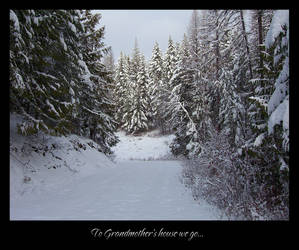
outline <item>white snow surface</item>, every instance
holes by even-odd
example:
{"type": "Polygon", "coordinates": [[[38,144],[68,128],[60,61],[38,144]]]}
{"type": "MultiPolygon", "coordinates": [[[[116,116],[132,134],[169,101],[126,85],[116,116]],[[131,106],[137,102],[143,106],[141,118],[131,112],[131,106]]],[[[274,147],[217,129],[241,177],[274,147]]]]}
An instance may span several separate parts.
{"type": "Polygon", "coordinates": [[[279,105],[270,116],[268,122],[268,130],[270,134],[273,133],[273,129],[275,125],[280,124],[281,121],[284,129],[285,130],[289,131],[289,97],[288,95],[280,105],[279,103],[279,105]]]}
{"type": "Polygon", "coordinates": [[[121,160],[150,160],[171,158],[171,154],[169,146],[171,142],[175,136],[173,135],[167,135],[163,136],[159,135],[159,130],[155,130],[145,134],[142,136],[125,135],[125,132],[122,131],[117,133],[117,135],[120,139],[120,142],[116,146],[112,148],[116,156],[116,160],[120,161],[121,160]]]}
{"type": "Polygon", "coordinates": [[[14,11],[12,10],[10,10],[10,21],[11,19],[14,23],[14,27],[19,33],[20,31],[19,21],[14,11]]]}
{"type": "Polygon", "coordinates": [[[279,33],[283,31],[282,27],[285,25],[289,26],[289,10],[276,10],[273,16],[270,27],[265,39],[265,44],[267,48],[270,48],[274,42],[276,37],[280,34],[279,33]]]}
{"type": "Polygon", "coordinates": [[[25,137],[16,134],[16,123],[22,121],[22,117],[11,114],[10,127],[10,220],[17,220],[217,220],[224,219],[219,211],[204,201],[196,202],[192,197],[191,193],[180,181],[181,170],[182,166],[179,161],[161,159],[170,152],[166,146],[171,140],[172,136],[154,137],[153,132],[139,137],[125,136],[123,132],[118,133],[121,141],[119,145],[114,148],[116,156],[114,162],[96,149],[94,143],[87,139],[73,135],[65,137],[57,137],[41,134],[37,136],[25,137]],[[35,153],[34,148],[42,149],[35,153]],[[43,150],[48,146],[48,151],[43,150]]]}
{"type": "Polygon", "coordinates": [[[266,135],[266,133],[263,133],[261,134],[255,139],[254,146],[257,147],[261,145],[266,135]]]}

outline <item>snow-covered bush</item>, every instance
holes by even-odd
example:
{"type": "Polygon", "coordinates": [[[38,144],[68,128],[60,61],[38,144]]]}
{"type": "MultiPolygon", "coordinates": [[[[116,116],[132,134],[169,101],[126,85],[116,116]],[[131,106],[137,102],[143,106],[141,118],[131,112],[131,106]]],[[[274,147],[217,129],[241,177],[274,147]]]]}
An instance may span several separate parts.
{"type": "Polygon", "coordinates": [[[188,161],[184,170],[183,175],[190,180],[188,184],[192,186],[193,195],[197,199],[202,198],[224,210],[228,216],[232,215],[241,217],[244,214],[249,213],[246,210],[250,201],[246,195],[245,188],[246,184],[240,177],[240,170],[235,164],[237,158],[230,148],[227,138],[224,133],[214,131],[214,136],[202,146],[202,150],[198,158],[194,158],[188,161]]]}
{"type": "Polygon", "coordinates": [[[263,167],[262,162],[254,162],[249,160],[249,156],[244,154],[244,149],[242,157],[239,152],[233,150],[224,132],[219,132],[215,130],[209,141],[203,144],[199,157],[191,159],[185,161],[183,172],[183,178],[185,185],[190,187],[195,199],[203,199],[223,210],[227,216],[233,219],[259,220],[262,219],[286,219],[288,216],[288,210],[285,201],[285,193],[279,192],[277,180],[273,173],[269,171],[266,167],[263,167]]]}

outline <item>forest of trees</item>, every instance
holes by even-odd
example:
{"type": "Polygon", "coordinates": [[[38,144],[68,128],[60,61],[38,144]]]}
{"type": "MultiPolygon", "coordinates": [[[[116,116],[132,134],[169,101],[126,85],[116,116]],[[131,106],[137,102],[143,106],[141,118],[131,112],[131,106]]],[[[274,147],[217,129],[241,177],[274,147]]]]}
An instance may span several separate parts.
{"type": "Polygon", "coordinates": [[[60,10],[10,10],[10,111],[23,114],[28,121],[18,125],[19,132],[25,135],[36,133],[40,130],[56,135],[73,133],[91,138],[98,143],[106,154],[111,153],[110,147],[117,143],[116,130],[121,129],[132,135],[137,135],[145,131],[158,128],[162,134],[173,133],[176,137],[170,146],[173,154],[183,159],[185,166],[183,171],[184,181],[192,190],[194,197],[203,197],[209,202],[224,210],[227,214],[249,219],[258,219],[260,215],[273,219],[288,219],[289,213],[289,15],[287,10],[248,10],[250,23],[245,23],[243,10],[215,10],[193,11],[188,27],[181,42],[175,43],[169,35],[168,46],[164,54],[155,41],[150,60],[146,61],[136,41],[131,56],[121,53],[115,65],[112,52],[103,42],[104,27],[96,29],[101,16],[90,11],[60,10]]]}
{"type": "Polygon", "coordinates": [[[252,219],[269,214],[275,218],[284,218],[288,217],[289,179],[289,103],[289,84],[288,11],[258,10],[250,11],[250,23],[245,24],[243,10],[207,10],[199,12],[195,10],[192,14],[188,29],[181,43],[174,44],[170,36],[167,49],[164,56],[156,41],[151,58],[145,68],[144,59],[136,44],[131,57],[121,54],[115,70],[115,101],[118,108],[116,118],[122,129],[133,134],[152,128],[159,128],[162,133],[175,133],[175,139],[171,145],[172,154],[184,157],[185,163],[184,176],[187,185],[191,186],[195,197],[204,197],[228,213],[252,219]]]}

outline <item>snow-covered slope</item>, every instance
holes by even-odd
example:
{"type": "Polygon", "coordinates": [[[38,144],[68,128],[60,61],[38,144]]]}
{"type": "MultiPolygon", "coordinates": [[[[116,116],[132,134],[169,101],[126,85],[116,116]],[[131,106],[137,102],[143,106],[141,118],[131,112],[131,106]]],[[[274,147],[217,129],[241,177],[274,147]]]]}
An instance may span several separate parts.
{"type": "Polygon", "coordinates": [[[10,118],[10,197],[12,201],[21,197],[26,193],[39,193],[43,191],[58,187],[81,177],[94,174],[100,168],[104,168],[113,167],[115,164],[102,153],[98,151],[98,145],[91,140],[74,135],[58,137],[47,135],[40,133],[38,135],[28,136],[25,137],[18,134],[16,124],[22,121],[22,117],[13,113],[10,118]]]}

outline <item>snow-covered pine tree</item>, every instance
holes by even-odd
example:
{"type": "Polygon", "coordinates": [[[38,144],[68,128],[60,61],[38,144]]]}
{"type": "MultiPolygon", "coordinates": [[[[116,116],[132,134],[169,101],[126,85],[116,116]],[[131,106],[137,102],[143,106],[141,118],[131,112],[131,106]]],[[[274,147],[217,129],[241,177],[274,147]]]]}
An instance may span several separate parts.
{"type": "Polygon", "coordinates": [[[267,111],[269,116],[268,125],[268,133],[273,139],[274,146],[279,162],[278,166],[279,168],[279,183],[278,188],[280,196],[280,205],[284,208],[289,208],[289,10],[277,10],[274,14],[266,39],[266,49],[274,48],[274,54],[273,61],[277,74],[274,86],[275,88],[268,103],[267,111]]]}
{"type": "Polygon", "coordinates": [[[252,193],[260,203],[267,204],[265,210],[276,218],[288,218],[289,196],[289,183],[288,179],[289,169],[289,146],[288,141],[289,107],[289,90],[288,31],[288,11],[280,11],[275,11],[266,37],[262,39],[266,46],[264,54],[262,68],[253,69],[253,74],[257,77],[248,82],[252,84],[249,89],[254,89],[248,96],[248,106],[249,104],[247,119],[248,119],[247,128],[251,133],[248,137],[247,143],[244,146],[243,155],[250,166],[256,179],[256,187],[251,189],[252,193]],[[261,81],[261,72],[264,78],[261,81]]]}
{"type": "Polygon", "coordinates": [[[116,144],[118,141],[114,133],[116,129],[116,123],[112,117],[113,117],[114,104],[110,97],[110,90],[109,86],[112,80],[101,61],[107,48],[105,48],[103,42],[104,27],[95,29],[101,18],[100,14],[92,14],[90,10],[86,10],[82,12],[81,22],[82,22],[84,29],[84,34],[81,38],[81,46],[82,59],[80,63],[84,70],[81,83],[78,87],[78,92],[79,102],[76,119],[80,124],[80,134],[87,136],[99,144],[106,155],[111,153],[110,147],[116,144]]]}
{"type": "Polygon", "coordinates": [[[164,71],[163,66],[163,62],[162,53],[157,42],[155,42],[152,53],[148,68],[149,80],[149,90],[151,101],[151,107],[152,111],[151,112],[153,116],[153,124],[156,128],[157,127],[163,131],[164,127],[163,114],[163,110],[161,107],[162,97],[162,92],[161,88],[163,85],[163,73],[164,71]]]}
{"type": "Polygon", "coordinates": [[[198,11],[193,11],[188,28],[188,33],[190,56],[190,66],[193,71],[193,80],[194,90],[192,94],[192,102],[191,113],[193,122],[196,124],[196,133],[192,124],[187,125],[191,128],[189,133],[192,134],[188,147],[192,155],[199,153],[201,145],[204,141],[208,139],[210,133],[209,129],[211,126],[211,110],[209,106],[209,91],[211,90],[212,80],[209,76],[213,71],[209,67],[215,56],[210,48],[210,31],[206,29],[207,23],[205,22],[207,13],[201,13],[200,17],[197,12],[198,11]]]}
{"type": "Polygon", "coordinates": [[[132,58],[127,57],[124,69],[125,75],[125,90],[123,91],[124,95],[124,99],[122,121],[122,128],[128,133],[135,134],[143,131],[149,128],[149,120],[147,115],[149,114],[149,98],[147,92],[148,83],[148,79],[146,71],[145,62],[144,56],[140,53],[136,39],[135,44],[133,51],[132,58]]]}
{"type": "Polygon", "coordinates": [[[161,109],[165,111],[163,113],[164,129],[163,133],[172,131],[171,130],[171,126],[168,122],[169,118],[170,120],[170,115],[167,111],[169,108],[171,95],[170,94],[173,87],[173,86],[170,85],[170,81],[174,73],[177,66],[178,58],[178,51],[176,51],[176,48],[171,37],[169,35],[168,46],[163,59],[163,67],[164,71],[163,78],[163,87],[162,92],[161,90],[162,96],[161,109]]]}
{"type": "Polygon", "coordinates": [[[104,56],[103,59],[103,63],[105,66],[108,72],[110,72],[110,73],[112,76],[115,70],[115,67],[113,51],[111,47],[110,46],[107,52],[104,56]]]}
{"type": "Polygon", "coordinates": [[[197,74],[195,75],[196,79],[194,80],[197,80],[199,67],[200,63],[200,36],[199,38],[200,30],[200,18],[199,14],[197,10],[193,10],[190,21],[189,20],[188,30],[188,34],[190,55],[191,60],[192,64],[191,66],[192,68],[197,70],[197,74]]]}
{"type": "Polygon", "coordinates": [[[151,115],[150,112],[150,98],[148,94],[148,82],[149,80],[148,75],[146,70],[145,59],[143,55],[141,53],[140,58],[140,63],[138,67],[137,77],[136,81],[135,90],[135,96],[134,100],[135,108],[132,119],[135,122],[132,124],[134,128],[135,126],[134,132],[138,133],[144,131],[148,129],[150,125],[149,116],[151,115]]]}
{"type": "Polygon", "coordinates": [[[184,36],[179,65],[171,84],[173,85],[173,92],[178,92],[173,96],[179,96],[183,112],[177,114],[182,125],[174,125],[179,127],[176,133],[176,138],[174,142],[171,146],[174,153],[194,156],[201,151],[200,147],[203,142],[208,139],[209,133],[209,129],[211,126],[211,114],[209,104],[208,95],[212,81],[209,77],[211,71],[209,68],[212,60],[211,53],[209,37],[211,37],[210,32],[206,27],[205,19],[206,15],[199,16],[198,11],[194,10],[192,14],[188,28],[188,42],[186,36],[184,36]],[[183,83],[180,88],[180,82],[183,83]]]}
{"type": "Polygon", "coordinates": [[[220,47],[220,61],[223,72],[221,79],[222,91],[230,91],[234,94],[222,98],[220,107],[221,113],[220,119],[222,128],[225,128],[229,133],[230,139],[232,146],[236,148],[244,146],[251,138],[250,119],[250,115],[249,111],[250,105],[248,98],[252,92],[252,83],[250,82],[252,75],[252,67],[250,51],[248,47],[247,33],[245,31],[243,15],[243,12],[238,10],[227,10],[219,12],[219,23],[223,25],[219,27],[219,34],[221,38],[220,47]]]}
{"type": "Polygon", "coordinates": [[[273,133],[276,125],[280,125],[280,136],[283,140],[281,145],[284,152],[289,150],[289,80],[289,10],[281,10],[275,12],[273,18],[269,31],[266,38],[266,47],[269,49],[274,48],[274,59],[273,63],[277,73],[274,86],[275,88],[273,93],[269,101],[268,106],[268,113],[269,117],[268,126],[268,130],[269,134],[273,133]]]}
{"type": "Polygon", "coordinates": [[[265,10],[259,9],[261,10],[253,10],[249,11],[250,22],[248,30],[248,39],[252,57],[253,66],[252,71],[253,69],[253,79],[255,79],[255,83],[262,81],[259,84],[263,86],[265,84],[264,75],[265,68],[264,63],[266,53],[265,50],[265,46],[264,41],[270,25],[273,14],[273,10],[265,10]]]}
{"type": "MultiPolygon", "coordinates": [[[[221,62],[220,47],[222,31],[221,18],[220,20],[219,10],[204,10],[199,19],[199,26],[198,41],[201,57],[197,60],[201,63],[199,64],[198,69],[200,73],[198,77],[200,83],[201,83],[197,91],[197,95],[198,103],[201,103],[206,106],[204,109],[208,110],[209,116],[214,126],[218,127],[219,120],[218,118],[219,114],[220,94],[219,76],[221,72],[221,62]],[[207,99],[204,102],[203,99],[207,99]]],[[[202,106],[197,108],[199,114],[201,113],[200,110],[204,110],[202,106]]],[[[208,136],[208,133],[204,133],[204,137],[208,136]]],[[[204,119],[198,118],[202,121],[204,119]]],[[[204,131],[208,132],[205,128],[204,131]]]]}
{"type": "Polygon", "coordinates": [[[275,79],[274,67],[272,62],[273,58],[272,52],[266,51],[265,42],[265,38],[270,25],[273,14],[273,10],[253,10],[251,17],[251,36],[249,36],[251,46],[253,65],[253,74],[254,78],[250,81],[254,90],[249,99],[250,106],[249,107],[249,117],[252,135],[251,148],[252,151],[257,153],[259,151],[258,147],[262,144],[267,134],[267,125],[268,119],[267,108],[267,104],[273,91],[275,79]]]}
{"type": "MultiPolygon", "coordinates": [[[[179,58],[176,69],[170,81],[170,84],[172,88],[172,93],[169,107],[174,106],[171,112],[171,123],[176,136],[173,142],[170,146],[173,154],[178,155],[183,155],[187,157],[198,153],[200,149],[198,126],[200,123],[198,110],[203,109],[202,102],[205,103],[205,99],[201,98],[204,93],[199,91],[202,86],[199,79],[200,75],[199,69],[201,56],[200,51],[200,45],[199,36],[200,24],[198,10],[193,10],[188,28],[188,38],[185,34],[180,49],[179,58]]],[[[207,121],[201,116],[201,125],[207,121]]],[[[205,110],[206,114],[209,112],[205,110]]]]}
{"type": "Polygon", "coordinates": [[[122,122],[121,128],[127,132],[127,134],[130,130],[130,126],[131,118],[130,120],[131,114],[131,109],[133,98],[133,91],[131,77],[132,79],[132,65],[131,60],[129,56],[125,55],[124,58],[124,80],[123,87],[124,91],[123,93],[124,97],[123,100],[124,100],[122,108],[123,109],[123,113],[121,115],[121,124],[122,122]]]}
{"type": "MultiPolygon", "coordinates": [[[[214,127],[220,129],[222,120],[219,116],[220,112],[223,112],[223,107],[221,107],[225,101],[222,91],[223,91],[223,83],[226,81],[226,77],[229,77],[228,82],[232,75],[228,75],[224,76],[224,70],[226,75],[231,67],[232,56],[230,56],[233,48],[231,40],[236,38],[231,34],[237,34],[235,31],[236,15],[239,12],[226,10],[204,10],[200,16],[199,39],[200,52],[199,79],[201,83],[199,86],[197,96],[198,102],[206,105],[204,110],[208,110],[209,116],[214,127]],[[207,99],[204,102],[203,99],[207,99]]],[[[209,133],[205,133],[203,137],[207,139],[209,133]]],[[[199,114],[203,107],[198,107],[199,114]]],[[[206,119],[200,119],[201,121],[208,120],[206,119]]]]}
{"type": "Polygon", "coordinates": [[[270,144],[274,144],[275,150],[280,160],[279,166],[284,170],[288,169],[289,136],[289,10],[279,10],[274,12],[271,24],[265,40],[267,52],[272,60],[271,62],[273,71],[271,76],[274,75],[274,84],[269,80],[269,85],[273,84],[270,99],[267,104],[267,111],[268,117],[267,130],[268,134],[273,140],[270,144]]]}
{"type": "Polygon", "coordinates": [[[121,51],[115,70],[114,81],[115,85],[113,89],[114,91],[113,93],[115,105],[115,118],[118,123],[118,127],[120,127],[124,124],[122,119],[124,112],[125,101],[126,95],[126,86],[125,65],[125,57],[121,51]]]}
{"type": "Polygon", "coordinates": [[[176,68],[176,65],[178,61],[178,52],[176,49],[176,47],[172,39],[169,35],[168,46],[163,59],[164,78],[165,85],[167,90],[171,90],[171,85],[170,87],[169,82],[173,75],[176,68]]]}
{"type": "Polygon", "coordinates": [[[196,151],[193,147],[199,145],[193,142],[197,137],[197,130],[195,120],[194,122],[192,114],[193,100],[193,94],[195,90],[194,79],[194,71],[192,68],[190,57],[189,45],[187,36],[184,33],[184,38],[181,44],[179,55],[179,59],[176,65],[176,68],[171,79],[170,80],[170,84],[172,88],[170,97],[170,101],[168,106],[167,111],[170,117],[169,123],[170,123],[172,129],[175,133],[175,138],[170,146],[171,150],[174,155],[183,155],[188,157],[190,151],[196,151]]]}
{"type": "Polygon", "coordinates": [[[107,88],[108,86],[108,91],[107,96],[110,101],[113,101],[113,107],[114,105],[113,113],[113,117],[115,116],[116,108],[116,103],[114,99],[114,91],[115,85],[114,81],[115,73],[115,67],[113,51],[111,46],[109,46],[105,48],[104,53],[102,60],[102,65],[103,63],[104,67],[103,69],[107,72],[105,73],[107,80],[108,78],[108,83],[107,88]]]}
{"type": "Polygon", "coordinates": [[[240,139],[244,138],[244,134],[242,122],[243,122],[245,109],[241,98],[239,89],[237,83],[238,67],[235,67],[235,64],[237,64],[239,59],[240,51],[236,50],[232,54],[229,50],[234,49],[230,46],[232,42],[230,38],[233,38],[235,33],[234,30],[230,30],[227,34],[226,38],[223,37],[222,42],[221,51],[225,51],[226,55],[226,59],[222,58],[223,59],[221,67],[221,75],[219,76],[220,94],[221,97],[219,105],[219,110],[218,119],[219,129],[227,136],[230,143],[231,147],[235,149],[240,146],[245,142],[240,139]]]}
{"type": "MultiPolygon", "coordinates": [[[[279,10],[274,12],[271,24],[266,36],[263,40],[266,48],[264,53],[263,64],[263,82],[258,77],[251,81],[255,89],[249,99],[250,101],[249,114],[248,118],[252,124],[251,128],[252,134],[249,138],[248,143],[244,145],[243,156],[249,165],[255,177],[255,185],[250,190],[252,195],[264,212],[277,219],[281,218],[286,219],[289,215],[289,111],[289,40],[289,15],[288,10],[279,10]]],[[[259,77],[261,72],[253,72],[256,76],[259,77]]]]}
{"type": "Polygon", "coordinates": [[[37,133],[40,129],[55,135],[74,133],[82,135],[87,135],[99,143],[105,153],[109,152],[109,147],[115,143],[116,139],[113,133],[114,125],[109,113],[111,104],[106,97],[106,90],[104,86],[108,81],[105,68],[97,62],[104,50],[102,42],[103,29],[97,31],[93,28],[98,19],[87,11],[85,17],[81,20],[82,11],[72,10],[10,10],[11,41],[10,46],[10,75],[11,111],[15,111],[23,115],[28,120],[18,125],[19,132],[26,134],[37,133]]]}
{"type": "Polygon", "coordinates": [[[55,134],[64,134],[76,130],[72,120],[74,105],[74,87],[80,80],[81,70],[79,64],[79,49],[77,45],[79,37],[83,30],[79,18],[79,11],[71,10],[10,10],[11,30],[12,40],[11,38],[10,57],[11,73],[10,77],[11,89],[11,100],[12,108],[26,117],[27,121],[19,125],[19,131],[24,134],[35,133],[40,129],[55,134]]]}
{"type": "MultiPolygon", "coordinates": [[[[32,40],[33,40],[36,35],[34,29],[34,21],[38,23],[38,18],[33,10],[26,10],[22,11],[16,10],[10,10],[10,34],[9,63],[10,99],[10,111],[20,113],[27,117],[27,122],[22,123],[21,132],[24,134],[35,133],[40,129],[49,130],[43,119],[37,119],[38,115],[38,105],[35,99],[34,84],[34,78],[32,73],[33,63],[32,51],[35,46],[32,40]]],[[[36,85],[37,89],[40,85],[36,85]]]]}
{"type": "Polygon", "coordinates": [[[253,66],[253,73],[254,79],[251,80],[254,90],[254,96],[251,97],[251,101],[255,102],[256,109],[256,113],[252,110],[253,115],[255,115],[254,119],[256,122],[253,127],[254,134],[255,133],[260,130],[265,130],[262,132],[265,132],[267,116],[266,113],[266,103],[269,101],[271,92],[273,87],[274,79],[271,75],[271,71],[273,71],[271,64],[270,54],[266,53],[265,46],[264,42],[266,34],[269,28],[273,12],[272,10],[253,10],[251,14],[251,33],[249,37],[250,42],[251,46],[253,66]]]}
{"type": "Polygon", "coordinates": [[[217,131],[223,130],[227,135],[232,147],[236,147],[240,140],[241,136],[241,132],[244,113],[244,109],[240,94],[240,89],[237,87],[239,67],[236,67],[240,58],[240,51],[238,46],[232,46],[237,43],[234,39],[240,36],[238,32],[239,28],[236,24],[236,17],[238,17],[238,13],[236,12],[225,10],[212,10],[210,11],[206,11],[203,17],[203,33],[201,41],[202,41],[203,51],[205,51],[209,58],[204,65],[203,72],[204,73],[209,69],[215,69],[210,72],[216,72],[216,74],[207,73],[204,78],[208,80],[208,108],[213,126],[219,130],[217,131]],[[207,48],[208,41],[211,41],[212,45],[207,48]]]}

